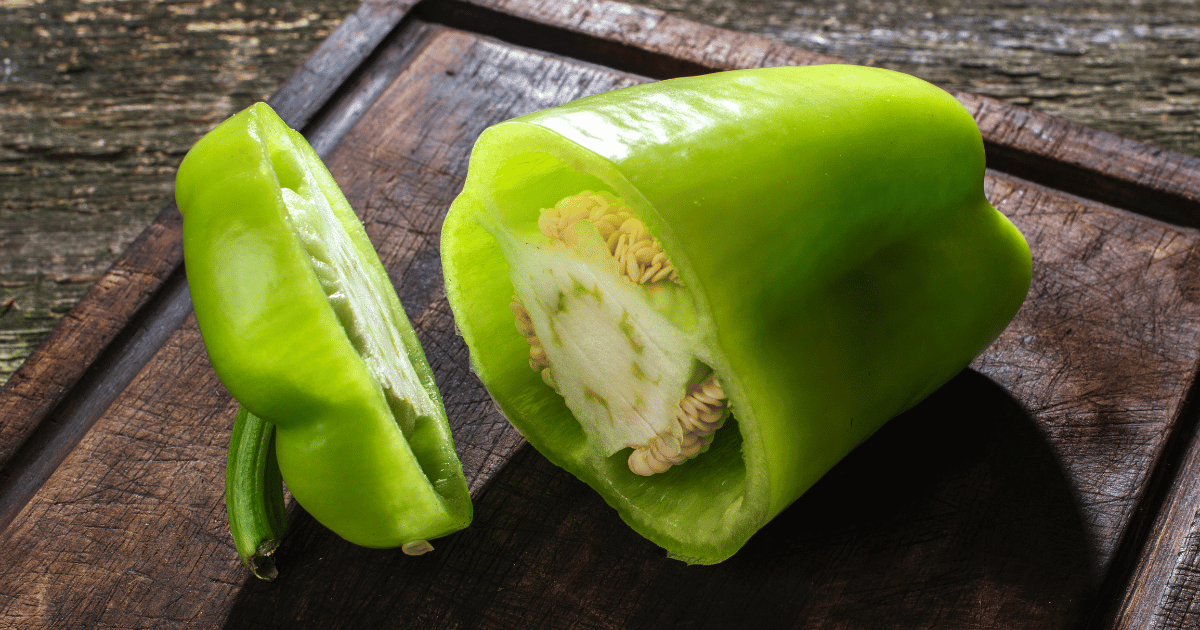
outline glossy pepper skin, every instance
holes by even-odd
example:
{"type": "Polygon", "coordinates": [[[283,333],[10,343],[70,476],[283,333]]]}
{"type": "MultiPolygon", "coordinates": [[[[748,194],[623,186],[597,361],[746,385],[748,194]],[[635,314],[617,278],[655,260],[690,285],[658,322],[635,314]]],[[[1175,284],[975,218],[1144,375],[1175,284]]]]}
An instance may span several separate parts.
{"type": "Polygon", "coordinates": [[[183,216],[185,264],[196,316],[211,361],[222,382],[247,411],[275,425],[277,462],[290,491],[311,515],[345,539],[367,547],[427,547],[426,540],[464,528],[472,518],[470,500],[438,391],[420,345],[364,229],[320,159],[300,134],[290,129],[267,105],[259,103],[233,116],[200,140],[184,159],[177,176],[176,199],[183,216]]]}
{"type": "Polygon", "coordinates": [[[596,489],[630,526],[681,560],[705,564],[724,560],[886,421],[920,401],[956,374],[997,337],[1024,301],[1032,272],[1029,248],[1016,228],[983,198],[984,153],[980,133],[969,113],[948,93],[915,78],[887,70],[833,65],[737,71],[665,81],[601,94],[501,123],[483,132],[474,148],[464,189],[451,208],[443,227],[442,253],[449,300],[476,372],[508,418],[540,452],[596,489]],[[624,465],[628,449],[612,456],[599,451],[555,389],[529,367],[529,344],[513,330],[514,252],[546,247],[534,226],[539,210],[581,190],[604,191],[623,199],[656,238],[678,272],[678,286],[691,304],[666,310],[695,341],[692,353],[711,368],[728,398],[729,417],[702,454],[661,474],[641,477],[624,465]]]}

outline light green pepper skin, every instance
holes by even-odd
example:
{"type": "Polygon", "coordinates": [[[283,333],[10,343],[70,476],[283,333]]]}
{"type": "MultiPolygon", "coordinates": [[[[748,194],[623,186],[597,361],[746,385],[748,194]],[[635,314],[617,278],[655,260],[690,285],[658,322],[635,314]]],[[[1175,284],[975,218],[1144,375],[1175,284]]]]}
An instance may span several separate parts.
{"type": "Polygon", "coordinates": [[[371,548],[412,545],[465,528],[471,518],[471,506],[461,466],[457,459],[441,399],[419,343],[366,233],[331,175],[302,136],[291,129],[262,102],[235,115],[200,140],[182,162],[176,181],[176,198],[183,215],[185,265],[198,323],[214,368],[228,390],[251,413],[277,426],[277,461],[290,491],[311,515],[345,539],[371,548]],[[307,227],[293,225],[284,193],[328,210],[332,231],[308,234],[319,249],[327,242],[341,242],[345,261],[375,296],[361,305],[334,304],[324,290],[300,234],[307,227]],[[356,309],[377,311],[374,321],[393,321],[396,356],[415,375],[405,402],[390,401],[339,316],[356,309]]]}
{"type": "Polygon", "coordinates": [[[730,557],[758,530],[889,419],[914,405],[955,375],[995,339],[1020,307],[1029,286],[1032,259],[1019,231],[983,198],[984,150],[978,128],[967,111],[949,94],[913,77],[881,69],[830,65],[736,71],[653,83],[593,96],[496,125],[482,133],[472,154],[464,190],[453,203],[443,229],[442,252],[448,297],[476,372],[510,420],[543,455],[594,487],[631,527],[679,558],[694,563],[715,563],[730,557]],[[514,329],[508,306],[513,289],[498,234],[531,232],[539,210],[584,189],[610,191],[630,204],[667,253],[693,303],[705,362],[713,368],[727,396],[734,421],[717,431],[709,451],[664,473],[640,478],[625,467],[622,453],[608,458],[594,452],[561,398],[528,367],[528,344],[514,329]]]}

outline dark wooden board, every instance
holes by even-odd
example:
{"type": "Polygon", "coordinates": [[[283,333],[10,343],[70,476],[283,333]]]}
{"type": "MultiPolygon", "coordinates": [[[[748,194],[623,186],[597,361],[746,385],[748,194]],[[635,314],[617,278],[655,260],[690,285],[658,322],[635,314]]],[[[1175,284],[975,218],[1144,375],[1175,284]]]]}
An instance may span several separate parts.
{"type": "MultiPolygon", "coordinates": [[[[70,312],[4,385],[0,400],[0,528],[5,525],[84,433],[191,309],[182,267],[181,218],[177,209],[172,206],[165,209],[89,291],[85,300],[70,312]]],[[[318,48],[271,100],[273,107],[292,127],[304,129],[329,98],[364,61],[412,5],[367,1],[318,48]],[[294,94],[303,91],[313,98],[299,99],[294,94]]]]}
{"type": "Polygon", "coordinates": [[[46,335],[155,218],[172,197],[174,171],[186,150],[207,130],[238,109],[269,96],[355,8],[361,0],[279,0],[261,4],[229,0],[182,3],[62,0],[11,0],[0,4],[0,61],[3,67],[0,83],[0,180],[0,381],[6,380],[46,335]]]}
{"type": "MultiPolygon", "coordinates": [[[[0,35],[4,61],[0,89],[0,128],[5,129],[0,204],[0,382],[6,378],[170,200],[174,170],[185,150],[220,119],[256,100],[266,98],[357,5],[353,0],[277,0],[268,4],[228,0],[177,3],[63,0],[13,0],[0,4],[0,35]]],[[[1113,0],[1025,0],[1017,4],[976,0],[804,0],[634,0],[684,18],[766,36],[786,44],[912,73],[945,86],[995,97],[1193,155],[1200,155],[1198,118],[1200,75],[1194,53],[1200,6],[1188,0],[1159,0],[1135,3],[1113,0]]]]}
{"type": "Polygon", "coordinates": [[[473,375],[442,295],[437,245],[441,216],[461,184],[473,138],[488,124],[587,94],[693,70],[822,61],[818,56],[619,4],[431,2],[408,17],[394,6],[369,4],[274,99],[292,124],[306,129],[362,217],[427,350],[454,426],[457,446],[476,498],[476,522],[422,558],[350,546],[292,507],[293,528],[280,552],[283,577],[273,584],[251,581],[237,564],[226,533],[220,479],[234,404],[213,376],[193,321],[179,305],[177,226],[171,212],[121,263],[161,270],[139,277],[134,299],[89,298],[80,304],[79,333],[94,349],[75,370],[48,384],[38,370],[71,363],[72,337],[53,337],[0,393],[9,457],[5,473],[31,490],[27,503],[7,480],[0,497],[11,502],[12,521],[0,536],[11,560],[0,571],[0,607],[25,627],[188,625],[350,627],[403,624],[418,627],[1062,627],[1073,622],[1115,623],[1138,606],[1112,606],[1130,583],[1151,592],[1187,593],[1166,550],[1154,583],[1135,579],[1159,539],[1183,550],[1197,492],[1178,471],[1198,457],[1188,450],[1194,427],[1187,401],[1197,368],[1200,235],[1192,228],[1199,170],[1189,159],[966,94],[992,150],[1028,179],[991,171],[988,197],[1023,229],[1035,253],[1035,285],[1015,323],[974,365],[923,404],[890,424],[723,565],[687,568],[636,536],[586,487],[546,463],[504,422],[473,375]],[[122,360],[125,335],[157,326],[163,342],[119,381],[93,394],[84,365],[102,373],[122,360]],[[93,409],[68,440],[52,427],[74,407],[90,401],[93,409]],[[1067,187],[1061,180],[1080,178],[1103,185],[1067,187]],[[48,462],[45,474],[29,475],[30,461],[48,462]],[[1147,218],[1127,210],[1164,216],[1184,226],[1147,218]]]}

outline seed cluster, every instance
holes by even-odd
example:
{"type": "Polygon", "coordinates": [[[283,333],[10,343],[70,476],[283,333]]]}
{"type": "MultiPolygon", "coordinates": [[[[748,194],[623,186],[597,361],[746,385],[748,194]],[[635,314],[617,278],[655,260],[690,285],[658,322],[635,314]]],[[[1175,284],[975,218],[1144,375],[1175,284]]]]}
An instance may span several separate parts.
{"type": "Polygon", "coordinates": [[[628,465],[631,471],[639,475],[648,476],[665,471],[672,467],[698,455],[710,436],[718,427],[727,405],[727,399],[714,374],[710,374],[699,386],[680,401],[676,419],[682,431],[681,438],[668,433],[657,435],[646,444],[636,448],[629,456],[628,465]]]}
{"type": "MultiPolygon", "coordinates": [[[[541,209],[538,221],[539,230],[550,239],[565,241],[570,227],[583,220],[592,223],[605,241],[609,252],[617,261],[620,274],[636,284],[644,284],[666,280],[679,284],[678,275],[658,241],[620,198],[608,192],[585,191],[560,200],[553,208],[541,209]]],[[[699,454],[721,422],[727,405],[727,399],[714,374],[710,374],[702,383],[680,400],[675,419],[679,429],[661,433],[643,445],[635,447],[628,460],[629,469],[638,475],[647,476],[663,472],[699,454]]],[[[529,367],[538,372],[551,367],[548,355],[534,328],[529,312],[519,297],[514,295],[509,307],[515,317],[516,327],[530,345],[529,367]]]]}
{"type": "Polygon", "coordinates": [[[509,306],[515,317],[516,328],[526,339],[530,347],[530,354],[529,363],[532,370],[539,372],[550,367],[549,358],[541,341],[534,330],[530,315],[522,300],[518,296],[514,295],[509,306]]]}
{"type": "Polygon", "coordinates": [[[586,220],[592,223],[605,241],[610,254],[617,259],[620,272],[625,277],[638,284],[668,280],[678,283],[677,271],[671,264],[659,241],[653,237],[641,221],[635,217],[621,199],[608,192],[585,191],[560,200],[553,208],[542,209],[538,221],[540,231],[551,239],[562,240],[566,229],[581,220],[586,220]]]}

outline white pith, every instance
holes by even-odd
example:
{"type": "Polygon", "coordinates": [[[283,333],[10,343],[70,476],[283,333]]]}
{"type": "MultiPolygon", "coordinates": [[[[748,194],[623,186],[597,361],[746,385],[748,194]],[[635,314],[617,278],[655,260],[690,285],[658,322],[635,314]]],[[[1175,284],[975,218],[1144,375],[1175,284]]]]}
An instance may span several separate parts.
{"type": "Polygon", "coordinates": [[[545,238],[509,240],[508,259],[517,300],[513,306],[517,328],[531,345],[530,365],[562,396],[594,448],[606,457],[631,446],[630,469],[641,476],[662,472],[699,454],[708,444],[724,416],[725,399],[713,375],[696,383],[706,369],[697,360],[698,340],[654,307],[646,283],[658,283],[656,291],[679,291],[676,274],[659,245],[613,196],[604,194],[602,204],[614,203],[626,219],[600,215],[601,208],[581,220],[581,198],[594,205],[599,194],[584,193],[563,200],[553,209],[544,210],[538,225],[545,238]]]}
{"type": "Polygon", "coordinates": [[[563,247],[528,247],[513,269],[514,288],[526,306],[549,360],[551,383],[571,408],[591,440],[607,456],[625,447],[643,444],[662,432],[670,431],[679,400],[685,395],[692,364],[688,338],[646,304],[634,285],[608,270],[596,269],[563,247]]]}
{"type": "Polygon", "coordinates": [[[349,337],[369,371],[387,394],[411,404],[416,416],[437,417],[438,413],[434,403],[424,390],[405,349],[402,335],[379,297],[389,295],[394,289],[385,275],[367,267],[306,164],[300,164],[303,180],[296,190],[282,188],[282,194],[292,228],[305,248],[320,283],[349,337]]]}

